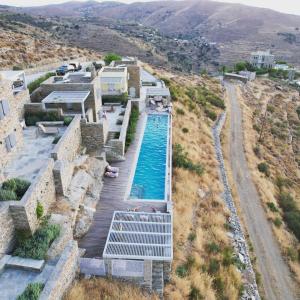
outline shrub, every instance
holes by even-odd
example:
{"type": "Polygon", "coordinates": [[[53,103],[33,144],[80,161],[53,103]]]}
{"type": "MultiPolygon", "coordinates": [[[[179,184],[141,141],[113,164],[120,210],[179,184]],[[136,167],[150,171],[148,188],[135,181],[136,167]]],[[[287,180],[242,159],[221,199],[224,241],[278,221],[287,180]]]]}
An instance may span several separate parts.
{"type": "Polygon", "coordinates": [[[281,192],[284,187],[289,187],[293,184],[292,183],[288,178],[284,178],[280,176],[278,176],[277,178],[276,176],[275,183],[277,187],[278,187],[281,192]]]}
{"type": "Polygon", "coordinates": [[[274,203],[272,202],[268,202],[267,205],[269,209],[273,212],[278,212],[278,210],[274,203]]]}
{"type": "Polygon", "coordinates": [[[69,126],[72,121],[73,121],[73,117],[69,116],[65,116],[63,120],[64,121],[64,125],[67,126],[69,126]]]}
{"type": "Polygon", "coordinates": [[[289,258],[293,261],[297,261],[298,259],[298,255],[299,255],[296,249],[292,248],[288,248],[287,251],[287,253],[286,253],[289,258]]]}
{"type": "Polygon", "coordinates": [[[17,201],[18,199],[18,198],[15,192],[11,190],[8,190],[0,189],[0,201],[17,201]]]}
{"type": "Polygon", "coordinates": [[[186,169],[196,173],[197,175],[201,176],[204,172],[204,167],[200,164],[196,164],[191,161],[188,157],[186,151],[185,153],[183,147],[179,144],[175,144],[173,148],[173,165],[176,169],[176,167],[186,169]]]}
{"type": "Polygon", "coordinates": [[[255,146],[253,149],[254,154],[259,158],[261,157],[260,147],[259,146],[255,146]]]}
{"type": "Polygon", "coordinates": [[[196,233],[195,232],[191,232],[188,237],[188,240],[192,242],[196,239],[196,233]]]}
{"type": "Polygon", "coordinates": [[[182,132],[184,133],[188,133],[189,131],[189,129],[184,127],[183,129],[182,127],[182,132]]]}
{"type": "Polygon", "coordinates": [[[2,189],[11,191],[15,193],[18,199],[16,200],[20,200],[24,195],[28,189],[31,183],[29,181],[18,178],[13,178],[6,181],[2,184],[2,189]]]}
{"type": "Polygon", "coordinates": [[[25,112],[25,121],[27,126],[32,126],[36,125],[37,122],[44,121],[61,121],[62,119],[59,115],[57,111],[53,111],[47,112],[42,111],[38,112],[25,112]]]}
{"type": "Polygon", "coordinates": [[[219,108],[224,109],[226,108],[225,105],[224,101],[220,98],[214,95],[208,95],[206,98],[207,101],[214,106],[219,108]]]}
{"type": "Polygon", "coordinates": [[[267,163],[263,162],[257,165],[258,169],[262,174],[263,172],[266,176],[270,176],[269,165],[268,167],[267,163]]]}
{"type": "Polygon", "coordinates": [[[210,253],[216,254],[220,252],[220,248],[219,245],[218,245],[214,242],[210,243],[207,245],[207,251],[210,253]]]}
{"type": "Polygon", "coordinates": [[[60,229],[59,225],[49,225],[46,220],[39,229],[37,229],[33,236],[29,238],[23,240],[19,240],[18,243],[19,244],[17,248],[13,253],[14,256],[18,256],[26,258],[39,259],[45,259],[48,250],[52,242],[58,237],[60,233],[60,229]]]}
{"type": "Polygon", "coordinates": [[[190,294],[189,295],[189,299],[192,300],[200,300],[205,299],[201,293],[200,293],[199,289],[194,286],[191,286],[190,294]]]}
{"type": "Polygon", "coordinates": [[[36,209],[36,215],[39,220],[43,215],[44,213],[44,208],[42,204],[38,201],[36,209]]]}
{"type": "Polygon", "coordinates": [[[53,139],[52,144],[57,144],[61,138],[61,136],[59,135],[57,136],[53,139]]]}
{"type": "Polygon", "coordinates": [[[222,264],[225,266],[230,266],[230,265],[235,263],[236,261],[235,257],[234,259],[233,249],[229,247],[226,247],[223,251],[223,257],[222,264]]]}
{"type": "Polygon", "coordinates": [[[272,105],[268,105],[267,107],[267,111],[271,113],[274,113],[275,109],[276,108],[272,105]]]}
{"type": "Polygon", "coordinates": [[[185,113],[183,109],[179,108],[177,108],[176,111],[177,114],[180,115],[185,115],[185,113]]]}
{"type": "Polygon", "coordinates": [[[13,67],[13,71],[18,71],[23,70],[23,67],[21,66],[16,65],[14,66],[13,67]]]}
{"type": "Polygon", "coordinates": [[[125,145],[126,151],[134,139],[136,130],[136,128],[139,116],[139,109],[135,106],[133,106],[131,110],[131,112],[128,126],[127,131],[125,145]]]}
{"type": "Polygon", "coordinates": [[[278,217],[276,217],[273,221],[274,225],[279,228],[280,226],[281,228],[282,223],[281,219],[278,217]]]}
{"type": "Polygon", "coordinates": [[[217,114],[215,112],[208,109],[205,109],[205,113],[207,117],[211,119],[213,121],[215,121],[217,118],[217,114]]]}
{"type": "Polygon", "coordinates": [[[183,278],[187,276],[188,272],[188,270],[186,264],[185,264],[178,266],[176,269],[176,275],[179,277],[183,278]]]}
{"type": "Polygon", "coordinates": [[[42,283],[36,282],[34,283],[30,283],[26,288],[22,294],[17,297],[17,300],[38,300],[41,293],[44,287],[44,284],[42,283]]]}
{"type": "Polygon", "coordinates": [[[104,58],[104,61],[106,65],[109,65],[112,61],[116,61],[121,60],[121,56],[117,55],[119,54],[112,53],[108,53],[104,58]]]}
{"type": "Polygon", "coordinates": [[[28,85],[29,92],[30,94],[39,87],[40,87],[40,84],[49,78],[56,75],[57,74],[53,73],[50,72],[46,74],[33,81],[29,84],[28,85]]]}
{"type": "Polygon", "coordinates": [[[284,212],[288,212],[297,210],[297,207],[294,199],[290,193],[285,192],[281,192],[279,195],[279,204],[281,208],[282,208],[284,212]]]}
{"type": "Polygon", "coordinates": [[[220,299],[223,299],[222,295],[223,295],[225,287],[225,285],[223,281],[220,277],[216,277],[213,281],[213,288],[217,291],[220,296],[220,299]]]}
{"type": "Polygon", "coordinates": [[[284,213],[284,219],[287,224],[289,228],[295,235],[300,242],[300,211],[298,210],[295,211],[292,211],[284,213]]]}
{"type": "Polygon", "coordinates": [[[253,124],[253,129],[258,132],[260,132],[260,129],[259,125],[255,124],[253,124]]]}
{"type": "Polygon", "coordinates": [[[210,258],[208,269],[208,273],[211,275],[215,274],[219,271],[220,267],[220,264],[218,260],[214,258],[212,258],[211,260],[210,258]]]}

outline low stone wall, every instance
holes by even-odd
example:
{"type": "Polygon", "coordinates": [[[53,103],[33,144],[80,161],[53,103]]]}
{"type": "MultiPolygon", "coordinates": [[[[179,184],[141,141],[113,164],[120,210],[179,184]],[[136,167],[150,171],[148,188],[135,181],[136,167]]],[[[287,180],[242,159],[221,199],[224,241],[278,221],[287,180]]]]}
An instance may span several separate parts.
{"type": "Polygon", "coordinates": [[[55,160],[62,160],[73,161],[74,159],[78,154],[80,150],[81,144],[81,135],[80,124],[81,116],[78,115],[74,117],[74,118],[70,125],[68,127],[64,134],[56,145],[54,149],[51,154],[51,157],[55,160]]]}
{"type": "Polygon", "coordinates": [[[82,142],[83,146],[87,148],[87,152],[93,152],[101,150],[101,149],[104,145],[106,141],[108,132],[108,125],[106,120],[100,120],[102,121],[96,123],[94,122],[89,122],[85,119],[84,118],[81,122],[81,130],[82,142]]]}
{"type": "Polygon", "coordinates": [[[56,161],[53,169],[53,173],[55,184],[56,194],[61,195],[66,195],[66,193],[72,178],[74,170],[74,165],[72,162],[59,160],[60,161],[56,161]]]}
{"type": "Polygon", "coordinates": [[[10,212],[14,222],[15,227],[17,230],[24,231],[32,233],[37,229],[38,225],[38,220],[36,214],[36,208],[39,201],[44,209],[44,214],[47,214],[48,209],[52,203],[56,202],[55,187],[53,172],[54,162],[52,159],[48,159],[43,167],[35,179],[31,184],[29,188],[23,197],[20,201],[13,201],[9,202],[10,207],[10,212]]]}
{"type": "Polygon", "coordinates": [[[9,210],[9,203],[0,203],[0,258],[7,253],[12,250],[12,247],[14,243],[14,239],[15,229],[12,217],[11,216],[9,210]]]}
{"type": "Polygon", "coordinates": [[[74,279],[76,275],[77,269],[78,271],[79,254],[77,242],[72,240],[68,244],[64,250],[53,272],[51,273],[50,278],[46,283],[42,292],[38,300],[60,300],[70,286],[74,279]]]}
{"type": "Polygon", "coordinates": [[[57,113],[59,117],[63,118],[63,113],[62,109],[58,108],[55,108],[45,109],[42,103],[28,103],[24,105],[24,110],[25,114],[32,114],[46,112],[53,112],[57,113]]]}

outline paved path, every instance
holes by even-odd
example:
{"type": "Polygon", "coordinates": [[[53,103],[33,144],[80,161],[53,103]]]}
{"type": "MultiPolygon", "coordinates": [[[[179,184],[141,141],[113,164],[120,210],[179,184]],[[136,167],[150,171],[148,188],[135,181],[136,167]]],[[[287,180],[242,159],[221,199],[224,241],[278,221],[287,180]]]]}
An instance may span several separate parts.
{"type": "Polygon", "coordinates": [[[278,243],[276,241],[260,200],[259,196],[251,177],[246,158],[243,145],[242,116],[234,85],[226,82],[226,88],[230,98],[231,111],[230,138],[230,162],[234,180],[237,187],[241,207],[245,223],[252,241],[257,259],[258,268],[262,276],[262,280],[267,300],[279,299],[286,300],[299,299],[293,293],[293,281],[289,270],[281,255],[278,243]]]}

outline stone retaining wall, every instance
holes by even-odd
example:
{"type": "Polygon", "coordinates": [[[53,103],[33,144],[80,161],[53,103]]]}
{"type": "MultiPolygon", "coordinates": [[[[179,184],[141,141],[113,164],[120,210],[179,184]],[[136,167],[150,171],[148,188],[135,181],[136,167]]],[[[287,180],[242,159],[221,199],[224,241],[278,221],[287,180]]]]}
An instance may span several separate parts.
{"type": "Polygon", "coordinates": [[[79,254],[77,242],[72,240],[68,244],[65,248],[54,270],[51,274],[49,279],[46,283],[42,292],[38,300],[59,300],[63,298],[63,296],[68,289],[72,283],[76,275],[77,269],[78,271],[79,254]]]}
{"type": "Polygon", "coordinates": [[[107,121],[103,119],[99,122],[95,123],[96,122],[89,122],[88,123],[86,119],[83,119],[80,124],[81,130],[82,142],[83,146],[87,148],[87,152],[93,152],[101,150],[104,145],[105,145],[108,133],[108,126],[107,121]]]}
{"type": "Polygon", "coordinates": [[[7,253],[12,250],[12,247],[14,243],[14,239],[15,229],[12,217],[11,216],[9,210],[9,203],[0,203],[0,258],[7,253]]]}
{"type": "Polygon", "coordinates": [[[56,145],[51,154],[51,157],[55,160],[60,160],[73,161],[74,159],[78,154],[80,150],[81,144],[81,135],[80,124],[81,116],[77,115],[76,115],[71,123],[66,130],[64,134],[56,145]]]}
{"type": "Polygon", "coordinates": [[[74,170],[74,165],[73,163],[66,160],[63,161],[61,160],[57,161],[56,161],[53,169],[53,173],[55,184],[56,194],[61,195],[66,195],[67,191],[68,188],[72,178],[74,170]]]}
{"type": "Polygon", "coordinates": [[[54,162],[51,158],[45,161],[45,164],[35,179],[31,184],[29,188],[23,197],[20,201],[10,201],[10,212],[14,222],[15,227],[17,230],[29,232],[34,233],[38,226],[38,220],[36,214],[36,208],[39,201],[44,209],[44,215],[47,214],[48,209],[52,203],[56,202],[55,187],[53,172],[54,162]]]}

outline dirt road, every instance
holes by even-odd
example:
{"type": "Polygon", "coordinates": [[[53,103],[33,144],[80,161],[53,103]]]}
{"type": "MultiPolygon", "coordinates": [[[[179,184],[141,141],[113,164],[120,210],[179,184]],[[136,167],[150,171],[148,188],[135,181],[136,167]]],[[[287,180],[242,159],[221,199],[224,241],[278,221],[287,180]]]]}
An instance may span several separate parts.
{"type": "Polygon", "coordinates": [[[240,201],[240,205],[244,220],[257,257],[257,262],[259,270],[262,276],[262,280],[267,300],[279,299],[282,300],[287,300],[298,299],[294,294],[293,281],[289,270],[281,255],[278,243],[273,235],[272,230],[262,206],[261,201],[251,177],[250,171],[248,167],[243,145],[242,114],[237,97],[236,91],[233,84],[227,83],[225,84],[230,100],[231,111],[230,116],[230,163],[233,176],[237,189],[240,201]]]}

